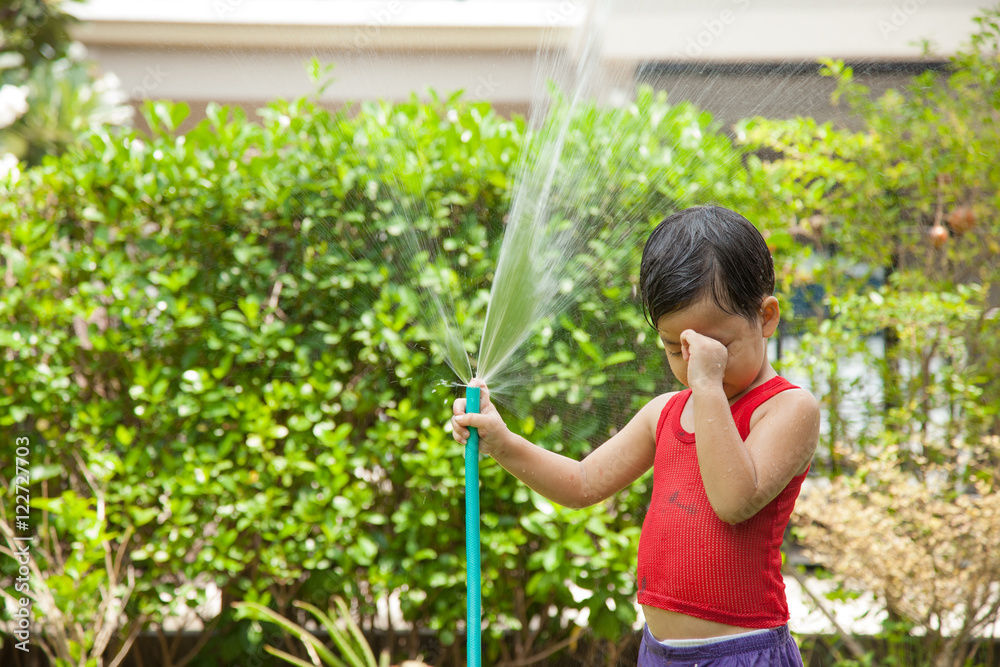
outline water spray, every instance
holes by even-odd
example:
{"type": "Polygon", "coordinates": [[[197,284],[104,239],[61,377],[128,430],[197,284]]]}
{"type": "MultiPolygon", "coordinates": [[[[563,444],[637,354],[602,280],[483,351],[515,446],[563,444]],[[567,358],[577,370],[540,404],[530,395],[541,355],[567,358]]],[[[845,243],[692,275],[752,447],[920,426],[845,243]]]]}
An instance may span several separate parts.
{"type": "MultiPolygon", "coordinates": [[[[470,427],[470,434],[466,442],[465,459],[466,527],[467,585],[467,667],[481,667],[481,555],[480,532],[479,487],[479,445],[478,429],[470,427]]],[[[466,386],[466,413],[480,413],[480,388],[476,386],[466,386]]]]}
{"type": "MultiPolygon", "coordinates": [[[[567,98],[569,109],[553,115],[549,126],[549,105],[532,100],[532,121],[538,124],[537,135],[530,140],[538,149],[537,164],[526,157],[532,151],[524,150],[515,169],[519,186],[511,208],[490,292],[476,366],[476,376],[497,390],[499,370],[509,368],[512,357],[545,317],[555,315],[568,305],[572,291],[568,259],[585,250],[596,228],[567,216],[552,203],[568,199],[564,194],[580,186],[580,178],[557,182],[557,166],[569,164],[586,174],[587,161],[581,157],[572,163],[565,147],[575,118],[574,112],[595,82],[604,22],[614,0],[593,0],[572,58],[577,61],[574,80],[567,98]]],[[[470,428],[465,454],[467,588],[467,667],[481,667],[481,558],[479,488],[479,436],[476,428],[470,428]]],[[[457,330],[448,334],[446,348],[451,366],[463,380],[473,374],[465,347],[457,330]]],[[[466,385],[466,413],[480,413],[480,387],[466,385]]],[[[536,86],[538,93],[548,88],[536,86]]]]}

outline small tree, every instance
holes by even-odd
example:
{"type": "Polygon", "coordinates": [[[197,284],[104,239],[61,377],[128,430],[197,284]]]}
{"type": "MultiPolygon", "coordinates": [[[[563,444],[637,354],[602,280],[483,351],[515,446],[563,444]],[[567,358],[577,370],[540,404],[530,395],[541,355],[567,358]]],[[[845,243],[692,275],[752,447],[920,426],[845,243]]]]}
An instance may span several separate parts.
{"type": "MultiPolygon", "coordinates": [[[[874,100],[842,62],[826,61],[822,72],[839,81],[834,99],[847,104],[865,123],[865,130],[852,132],[806,118],[783,121],[753,120],[741,128],[743,142],[765,155],[778,153],[777,159],[750,158],[749,163],[755,184],[767,203],[772,226],[783,226],[812,248],[813,270],[800,270],[798,281],[836,299],[873,282],[886,284],[886,300],[929,292],[958,295],[959,285],[978,286],[979,300],[974,304],[980,316],[962,331],[968,356],[968,378],[979,387],[981,408],[965,424],[974,433],[998,433],[1000,397],[1000,339],[995,323],[1000,297],[1000,174],[994,159],[1000,151],[1000,134],[996,129],[1000,111],[1000,10],[994,9],[975,19],[978,27],[967,48],[952,58],[947,74],[928,70],[901,91],[892,90],[874,100]]],[[[884,391],[882,413],[869,415],[888,430],[898,427],[907,438],[913,424],[894,418],[894,410],[906,406],[915,389],[926,396],[936,392],[930,367],[939,362],[950,363],[947,354],[931,347],[914,356],[911,348],[900,344],[896,328],[886,327],[884,360],[880,362],[884,391]]],[[[831,424],[844,419],[841,387],[834,363],[825,378],[831,424]]],[[[814,328],[810,321],[801,322],[804,329],[824,335],[830,304],[829,297],[814,328]]],[[[951,417],[959,416],[968,403],[961,394],[945,409],[951,417]]],[[[832,429],[824,450],[833,452],[844,431],[832,429]]],[[[871,444],[881,439],[876,430],[858,444],[871,444]]],[[[928,423],[929,410],[916,415],[917,425],[928,423]]]]}

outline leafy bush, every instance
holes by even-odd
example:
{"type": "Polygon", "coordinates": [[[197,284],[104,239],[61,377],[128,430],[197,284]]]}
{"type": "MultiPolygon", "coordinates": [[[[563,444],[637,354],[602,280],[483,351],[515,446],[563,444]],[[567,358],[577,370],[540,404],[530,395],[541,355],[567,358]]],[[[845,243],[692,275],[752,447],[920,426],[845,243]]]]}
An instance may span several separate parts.
{"type": "MultiPolygon", "coordinates": [[[[209,106],[206,120],[182,136],[175,130],[188,111],[182,104],[151,104],[145,110],[151,133],[99,130],[0,187],[0,227],[6,288],[0,307],[3,390],[0,423],[5,438],[26,434],[35,445],[36,478],[33,526],[48,522],[65,550],[74,539],[89,551],[101,537],[134,573],[126,617],[163,636],[166,617],[179,616],[203,631],[195,652],[171,658],[173,665],[227,663],[263,642],[250,621],[233,618],[231,600],[259,602],[288,615],[293,598],[327,607],[332,594],[345,594],[370,629],[379,605],[395,599],[411,627],[407,652],[414,655],[421,630],[433,630],[446,645],[456,641],[464,618],[462,450],[445,430],[451,402],[440,339],[418,285],[427,266],[447,260],[461,338],[469,342],[482,322],[525,128],[522,120],[502,120],[489,106],[453,98],[362,106],[357,113],[330,113],[305,100],[273,103],[254,124],[237,109],[209,106]],[[63,496],[94,502],[84,471],[91,470],[103,488],[106,526],[87,542],[71,530],[74,503],[57,502],[63,496]],[[214,586],[223,592],[221,612],[204,605],[214,586]]],[[[580,457],[649,396],[664,389],[662,358],[633,299],[641,243],[652,224],[675,209],[707,198],[753,213],[740,153],[690,104],[671,105],[646,90],[630,108],[585,110],[571,135],[571,151],[591,145],[603,172],[593,193],[580,193],[578,220],[602,227],[591,244],[590,281],[579,285],[564,316],[548,320],[522,353],[529,369],[506,399],[515,415],[512,425],[543,445],[580,457]],[[625,143],[611,140],[625,120],[642,129],[625,143]],[[627,239],[615,234],[615,219],[639,220],[627,239]]],[[[589,511],[555,507],[488,462],[483,467],[485,659],[526,658],[576,636],[573,617],[602,638],[619,638],[633,621],[635,541],[648,495],[644,483],[589,511]]],[[[59,625],[93,617],[101,602],[101,569],[94,568],[95,586],[62,592],[54,604],[65,614],[38,617],[39,636],[50,642],[59,625]]],[[[41,551],[35,555],[47,580],[60,576],[57,564],[41,551]]]]}

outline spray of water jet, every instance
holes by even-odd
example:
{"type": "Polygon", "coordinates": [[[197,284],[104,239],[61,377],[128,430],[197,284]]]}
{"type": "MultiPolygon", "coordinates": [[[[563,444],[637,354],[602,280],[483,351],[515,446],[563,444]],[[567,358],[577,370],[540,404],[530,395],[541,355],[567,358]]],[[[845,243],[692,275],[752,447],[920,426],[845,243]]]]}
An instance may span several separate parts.
{"type": "MultiPolygon", "coordinates": [[[[587,337],[577,325],[582,295],[599,293],[609,311],[628,308],[630,263],[650,227],[677,208],[725,196],[726,188],[706,192],[697,188],[727,180],[734,166],[731,143],[713,134],[699,111],[689,105],[667,106],[664,95],[642,88],[642,68],[617,64],[608,53],[608,34],[625,3],[618,0],[595,0],[587,5],[571,3],[577,13],[551,31],[536,53],[528,119],[508,121],[523,136],[513,167],[505,173],[511,184],[502,234],[490,223],[457,217],[484,214],[453,206],[454,219],[446,222],[452,247],[445,245],[439,226],[451,202],[431,200],[448,178],[447,168],[427,159],[418,136],[407,136],[414,117],[395,122],[401,106],[366,102],[359,111],[369,124],[367,143],[352,146],[359,158],[378,165],[380,183],[396,200],[392,210],[374,213],[392,218],[391,224],[378,223],[372,243],[385,245],[387,280],[426,335],[424,339],[464,385],[475,376],[487,382],[496,398],[513,397],[545,380],[553,365],[549,359],[540,360],[539,349],[557,341],[572,346],[587,337]],[[489,258],[497,239],[501,239],[493,274],[471,280],[458,258],[472,252],[489,258]],[[566,22],[578,23],[568,44],[566,22]],[[687,171],[706,173],[695,183],[687,171]],[[524,350],[531,339],[533,356],[524,350]]],[[[425,127],[434,126],[466,145],[477,144],[479,112],[436,97],[427,108],[402,106],[425,127]]],[[[627,347],[642,342],[632,333],[619,350],[604,350],[592,356],[628,360],[627,347]]]]}
{"type": "Polygon", "coordinates": [[[512,358],[541,322],[558,314],[572,301],[574,289],[587,279],[582,266],[575,262],[602,229],[584,217],[586,199],[578,196],[592,189],[597,174],[588,154],[567,150],[567,138],[595,109],[593,100],[609,90],[609,83],[601,77],[602,49],[605,26],[615,3],[610,0],[598,0],[591,3],[572,44],[561,52],[544,43],[540,45],[536,60],[535,81],[527,143],[515,171],[515,191],[490,296],[478,355],[477,376],[501,391],[514,380],[517,364],[512,358]]]}

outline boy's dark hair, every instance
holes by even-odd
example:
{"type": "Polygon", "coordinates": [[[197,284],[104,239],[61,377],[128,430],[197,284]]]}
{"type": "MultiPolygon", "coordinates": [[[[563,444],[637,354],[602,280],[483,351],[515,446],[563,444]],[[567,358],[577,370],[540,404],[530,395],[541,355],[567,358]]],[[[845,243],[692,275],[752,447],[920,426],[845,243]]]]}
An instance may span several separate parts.
{"type": "Polygon", "coordinates": [[[708,293],[723,311],[756,322],[759,316],[759,307],[764,297],[773,293],[775,279],[772,258],[761,233],[742,215],[720,206],[699,206],[682,210],[667,217],[652,231],[643,251],[640,273],[640,290],[644,314],[654,329],[661,317],[684,309],[708,293]]]}

